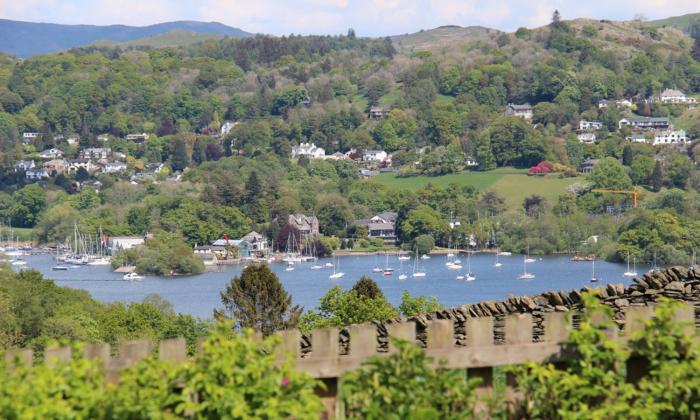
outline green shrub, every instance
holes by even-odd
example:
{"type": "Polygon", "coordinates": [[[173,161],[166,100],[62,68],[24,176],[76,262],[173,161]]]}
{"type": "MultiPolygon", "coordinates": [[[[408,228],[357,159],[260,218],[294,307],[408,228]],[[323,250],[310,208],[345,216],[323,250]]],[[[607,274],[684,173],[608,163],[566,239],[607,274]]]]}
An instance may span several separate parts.
{"type": "Polygon", "coordinates": [[[436,370],[431,367],[432,359],[419,347],[404,341],[390,338],[392,344],[398,348],[397,352],[387,357],[375,357],[368,360],[361,369],[345,374],[341,379],[340,398],[344,405],[345,413],[348,418],[379,419],[462,419],[472,417],[476,399],[474,391],[479,379],[467,379],[465,371],[446,369],[442,363],[436,370]]]}

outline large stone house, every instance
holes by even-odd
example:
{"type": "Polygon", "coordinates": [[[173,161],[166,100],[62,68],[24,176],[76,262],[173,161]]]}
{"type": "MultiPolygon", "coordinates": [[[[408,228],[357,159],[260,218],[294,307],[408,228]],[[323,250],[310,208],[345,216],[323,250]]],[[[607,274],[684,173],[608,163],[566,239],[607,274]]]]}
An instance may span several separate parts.
{"type": "Polygon", "coordinates": [[[318,219],[314,216],[307,216],[302,214],[296,213],[298,214],[290,214],[288,218],[288,224],[293,227],[300,231],[303,236],[308,237],[313,237],[319,235],[319,224],[318,219]]]}
{"type": "Polygon", "coordinates": [[[513,116],[525,119],[526,120],[531,120],[533,116],[533,107],[529,104],[515,104],[509,103],[506,107],[504,114],[506,116],[513,116]]]}

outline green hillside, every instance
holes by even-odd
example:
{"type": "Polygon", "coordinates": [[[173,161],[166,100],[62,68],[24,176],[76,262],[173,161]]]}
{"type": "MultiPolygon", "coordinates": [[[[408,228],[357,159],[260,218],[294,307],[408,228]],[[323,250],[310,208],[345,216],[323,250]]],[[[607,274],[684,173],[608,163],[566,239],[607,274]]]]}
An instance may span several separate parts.
{"type": "Polygon", "coordinates": [[[177,30],[165,33],[141,38],[134,40],[121,42],[107,41],[95,41],[93,45],[104,47],[145,47],[162,48],[185,47],[204,41],[211,40],[216,40],[224,38],[224,35],[199,33],[177,30]]]}
{"type": "Polygon", "coordinates": [[[683,30],[684,32],[688,32],[690,26],[694,23],[700,23],[700,13],[693,13],[684,15],[651,21],[648,23],[654,27],[671,27],[683,30]]]}

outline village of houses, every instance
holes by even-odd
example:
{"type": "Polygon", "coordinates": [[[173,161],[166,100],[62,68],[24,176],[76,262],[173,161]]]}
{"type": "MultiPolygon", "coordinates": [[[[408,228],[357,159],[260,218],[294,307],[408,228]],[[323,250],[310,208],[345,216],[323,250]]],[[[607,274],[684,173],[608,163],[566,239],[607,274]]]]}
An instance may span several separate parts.
{"type": "MultiPolygon", "coordinates": [[[[69,160],[61,149],[53,148],[41,151],[36,159],[24,159],[15,163],[15,172],[23,172],[27,183],[37,182],[45,186],[48,179],[60,174],[73,175],[82,168],[89,174],[106,173],[138,184],[150,176],[157,176],[165,164],[147,164],[144,170],[136,170],[127,165],[127,155],[109,148],[110,136],[101,134],[96,140],[103,146],[79,149],[75,158],[69,160]]],[[[635,106],[632,99],[602,100],[598,103],[599,112],[609,107],[615,107],[626,115],[618,121],[618,129],[628,128],[627,141],[661,146],[684,147],[691,141],[684,130],[674,128],[668,117],[646,117],[633,114],[635,106]]],[[[209,266],[243,258],[271,258],[272,247],[264,236],[256,232],[251,232],[242,237],[234,239],[222,238],[211,244],[197,245],[194,250],[209,266]],[[235,248],[235,254],[230,253],[235,248]]],[[[384,172],[397,171],[392,165],[392,155],[383,150],[352,150],[327,154],[324,149],[312,143],[299,143],[292,148],[291,158],[296,159],[303,157],[309,159],[352,160],[358,163],[359,177],[367,178],[384,172]]],[[[397,238],[395,226],[396,213],[384,212],[369,219],[356,221],[356,225],[366,226],[368,239],[380,239],[387,243],[395,243],[397,238]]],[[[319,229],[317,217],[300,214],[289,215],[288,222],[299,230],[304,238],[317,237],[319,229]]],[[[580,143],[594,143],[598,140],[597,134],[605,129],[602,122],[581,119],[575,132],[580,143]]],[[[665,89],[659,97],[644,100],[657,101],[663,104],[683,105],[692,108],[698,103],[696,99],[674,89],[665,89]]],[[[531,122],[533,116],[533,106],[526,104],[508,104],[502,115],[518,117],[531,122]]],[[[131,237],[112,237],[113,249],[126,249],[142,244],[145,238],[131,237]]],[[[372,106],[368,117],[374,120],[386,118],[391,110],[372,106]]],[[[150,138],[146,132],[126,135],[126,141],[142,143],[150,138]]],[[[589,159],[582,163],[580,171],[588,174],[599,160],[589,159]]],[[[237,123],[226,121],[217,137],[224,138],[237,123]]],[[[42,134],[29,132],[22,135],[23,144],[28,144],[42,134]]],[[[80,142],[76,136],[65,139],[67,144],[75,145],[80,142]]],[[[477,161],[467,157],[467,167],[479,166],[477,161]]],[[[175,174],[170,180],[179,181],[181,175],[175,174]]],[[[55,140],[64,140],[59,135],[55,140]]]]}

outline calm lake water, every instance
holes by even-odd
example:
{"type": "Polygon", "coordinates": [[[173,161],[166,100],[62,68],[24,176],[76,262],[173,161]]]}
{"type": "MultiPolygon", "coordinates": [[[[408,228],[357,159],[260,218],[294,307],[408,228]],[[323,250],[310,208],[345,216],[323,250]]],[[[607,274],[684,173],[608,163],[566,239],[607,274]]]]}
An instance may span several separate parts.
{"type": "MultiPolygon", "coordinates": [[[[471,283],[456,279],[458,274],[464,274],[467,267],[466,255],[459,256],[464,267],[459,273],[445,267],[446,256],[434,256],[429,260],[420,260],[419,267],[428,274],[423,278],[411,278],[413,261],[403,261],[403,271],[410,276],[401,282],[398,278],[401,264],[394,255],[389,258],[389,265],[396,270],[393,276],[387,277],[371,271],[375,264],[384,267],[384,257],[364,256],[341,256],[339,270],[346,274],[340,280],[328,280],[333,268],[311,270],[312,263],[298,263],[294,271],[285,271],[286,265],[281,263],[271,264],[272,269],[279,277],[285,288],[293,297],[293,301],[309,309],[315,306],[328,289],[337,284],[348,290],[363,274],[374,278],[392,304],[399,305],[401,293],[405,290],[414,295],[436,296],[443,305],[450,307],[486,300],[501,300],[512,294],[516,295],[533,294],[551,290],[569,290],[589,285],[612,283],[630,284],[631,278],[623,276],[627,265],[596,261],[595,268],[599,283],[591,283],[592,267],[591,262],[571,262],[567,256],[548,256],[528,265],[528,271],[536,275],[532,280],[518,280],[523,268],[523,256],[517,255],[500,257],[502,267],[494,268],[495,256],[490,254],[478,254],[471,257],[471,269],[478,278],[471,283]]],[[[27,268],[33,268],[62,286],[87,290],[93,297],[104,302],[121,301],[140,301],[147,295],[156,293],[173,303],[176,311],[209,318],[214,308],[221,307],[219,294],[235,275],[239,275],[244,265],[225,266],[221,272],[209,272],[195,276],[183,276],[171,278],[147,276],[142,281],[130,282],[122,280],[123,274],[112,272],[109,266],[86,266],[66,271],[51,271],[54,264],[51,254],[26,257],[27,268]]],[[[637,270],[640,274],[648,270],[648,266],[637,265],[637,270]]],[[[318,261],[322,266],[331,259],[318,261]]]]}

